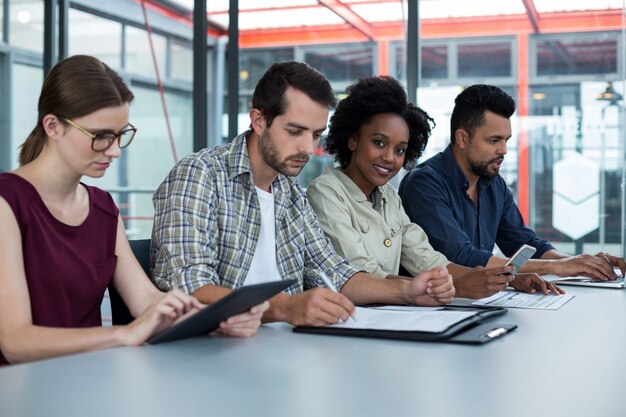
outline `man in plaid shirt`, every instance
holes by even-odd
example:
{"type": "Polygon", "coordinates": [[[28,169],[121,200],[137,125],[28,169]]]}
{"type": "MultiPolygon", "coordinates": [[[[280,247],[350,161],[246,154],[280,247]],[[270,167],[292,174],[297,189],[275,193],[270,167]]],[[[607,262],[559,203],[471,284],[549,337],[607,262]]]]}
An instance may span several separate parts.
{"type": "Polygon", "coordinates": [[[155,219],[152,237],[152,256],[153,278],[161,289],[179,288],[209,305],[242,285],[286,279],[297,279],[296,284],[270,300],[270,308],[264,314],[263,321],[286,321],[293,324],[324,325],[347,319],[354,311],[354,304],[376,303],[437,305],[451,301],[454,294],[452,280],[444,267],[427,271],[410,280],[383,280],[365,273],[334,252],[296,179],[316,147],[327,124],[329,108],[337,104],[329,83],[321,74],[306,64],[291,61],[273,64],[255,87],[250,114],[251,127],[228,144],[189,155],[176,165],[154,195],[155,219]],[[325,287],[322,275],[326,275],[339,293],[325,287]]]}

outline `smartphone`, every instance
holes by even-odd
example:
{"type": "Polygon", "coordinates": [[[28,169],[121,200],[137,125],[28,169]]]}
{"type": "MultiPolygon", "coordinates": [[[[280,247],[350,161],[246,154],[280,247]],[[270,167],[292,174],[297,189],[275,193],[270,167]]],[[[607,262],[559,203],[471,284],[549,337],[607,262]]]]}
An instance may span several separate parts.
{"type": "Polygon", "coordinates": [[[520,247],[510,259],[506,262],[504,266],[511,265],[515,267],[514,271],[510,274],[514,275],[516,271],[518,271],[533,255],[537,249],[533,247],[525,244],[520,247]]]}

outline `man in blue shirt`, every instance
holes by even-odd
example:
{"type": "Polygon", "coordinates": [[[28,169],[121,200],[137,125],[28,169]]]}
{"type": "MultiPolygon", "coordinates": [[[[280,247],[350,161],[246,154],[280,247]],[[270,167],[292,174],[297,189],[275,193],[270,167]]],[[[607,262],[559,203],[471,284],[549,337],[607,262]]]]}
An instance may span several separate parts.
{"type": "Polygon", "coordinates": [[[538,237],[534,231],[527,227],[499,170],[507,151],[507,142],[511,136],[511,116],[515,110],[515,101],[507,94],[496,86],[474,85],[464,90],[455,100],[455,106],[451,118],[451,143],[445,150],[413,169],[402,181],[399,191],[405,209],[412,221],[420,225],[428,235],[431,245],[453,262],[471,267],[479,265],[490,267],[503,265],[508,259],[493,255],[494,243],[509,257],[524,243],[537,248],[536,254],[520,271],[563,276],[582,275],[604,280],[616,278],[612,266],[618,266],[623,272],[626,266],[623,258],[606,254],[570,256],[558,251],[548,242],[538,237]]]}

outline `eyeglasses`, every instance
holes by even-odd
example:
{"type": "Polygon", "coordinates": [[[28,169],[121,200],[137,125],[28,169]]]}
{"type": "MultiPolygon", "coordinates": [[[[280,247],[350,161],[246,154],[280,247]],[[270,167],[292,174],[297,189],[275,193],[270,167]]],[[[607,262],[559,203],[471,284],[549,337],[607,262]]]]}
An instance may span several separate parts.
{"type": "Polygon", "coordinates": [[[104,151],[111,147],[115,140],[118,140],[118,144],[120,148],[124,148],[130,145],[138,129],[128,122],[128,127],[117,133],[113,132],[92,133],[69,119],[61,117],[63,120],[83,133],[92,139],[91,147],[93,151],[100,152],[104,151]]]}

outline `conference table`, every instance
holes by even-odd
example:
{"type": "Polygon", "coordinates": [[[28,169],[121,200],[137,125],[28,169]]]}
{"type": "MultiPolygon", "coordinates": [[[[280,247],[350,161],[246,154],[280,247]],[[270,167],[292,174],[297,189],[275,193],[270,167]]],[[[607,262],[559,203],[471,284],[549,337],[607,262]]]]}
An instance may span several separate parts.
{"type": "Polygon", "coordinates": [[[564,287],[576,297],[556,311],[513,309],[495,321],[518,324],[518,329],[486,345],[463,345],[292,333],[291,326],[281,323],[264,325],[254,338],[238,339],[214,335],[158,345],[117,348],[0,368],[0,417],[51,416],[360,416],[572,416],[617,417],[626,415],[626,290],[564,287]]]}

